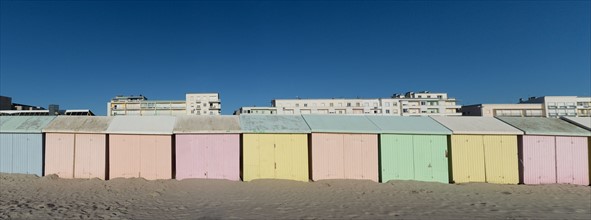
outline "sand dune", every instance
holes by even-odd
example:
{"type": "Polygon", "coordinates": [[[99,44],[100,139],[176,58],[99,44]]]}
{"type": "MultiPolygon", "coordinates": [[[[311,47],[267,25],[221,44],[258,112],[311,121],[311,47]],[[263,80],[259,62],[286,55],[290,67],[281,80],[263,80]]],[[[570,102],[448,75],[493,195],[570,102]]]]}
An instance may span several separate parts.
{"type": "Polygon", "coordinates": [[[567,185],[500,185],[476,183],[458,185],[409,181],[393,181],[381,184],[370,181],[342,180],[329,180],[310,183],[280,180],[257,180],[249,182],[237,182],[221,180],[169,180],[149,181],[142,179],[116,179],[104,181],[98,179],[82,180],[61,179],[54,175],[43,177],[13,174],[0,174],[0,218],[33,218],[37,219],[58,218],[158,219],[338,219],[346,218],[363,219],[471,219],[479,218],[496,219],[589,219],[591,215],[591,187],[567,185]]]}

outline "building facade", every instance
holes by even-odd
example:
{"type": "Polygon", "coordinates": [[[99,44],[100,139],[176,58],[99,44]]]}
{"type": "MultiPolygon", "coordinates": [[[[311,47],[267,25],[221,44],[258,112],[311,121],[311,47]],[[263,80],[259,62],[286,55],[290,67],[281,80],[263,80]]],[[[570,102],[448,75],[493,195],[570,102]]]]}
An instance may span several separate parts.
{"type": "Polygon", "coordinates": [[[146,97],[141,95],[137,96],[117,96],[107,103],[107,116],[142,116],[165,115],[221,115],[221,101],[218,93],[186,93],[186,100],[150,100],[146,97]]]}
{"type": "Polygon", "coordinates": [[[531,103],[527,104],[482,104],[470,105],[462,106],[460,110],[463,116],[478,116],[495,117],[499,116],[512,117],[544,117],[545,113],[542,104],[536,103],[531,103]]]}
{"type": "Polygon", "coordinates": [[[591,117],[591,97],[565,96],[544,96],[540,97],[531,97],[526,100],[520,99],[518,104],[479,104],[462,106],[460,110],[463,116],[484,116],[517,117],[548,117],[555,118],[563,116],[580,117],[591,117]]]}
{"type": "Polygon", "coordinates": [[[541,97],[531,97],[526,100],[520,100],[520,103],[537,103],[541,104],[543,109],[545,113],[545,117],[550,117],[554,118],[564,116],[587,117],[591,117],[591,97],[571,96],[543,96],[541,97]]]}
{"type": "Polygon", "coordinates": [[[449,98],[446,93],[431,93],[426,91],[417,93],[409,92],[403,95],[397,94],[389,98],[360,99],[362,98],[352,99],[333,98],[331,99],[276,99],[271,101],[272,107],[243,107],[235,111],[234,114],[277,114],[281,115],[304,114],[346,114],[393,115],[409,116],[418,115],[462,115],[456,110],[462,106],[457,105],[455,98],[449,98]]]}

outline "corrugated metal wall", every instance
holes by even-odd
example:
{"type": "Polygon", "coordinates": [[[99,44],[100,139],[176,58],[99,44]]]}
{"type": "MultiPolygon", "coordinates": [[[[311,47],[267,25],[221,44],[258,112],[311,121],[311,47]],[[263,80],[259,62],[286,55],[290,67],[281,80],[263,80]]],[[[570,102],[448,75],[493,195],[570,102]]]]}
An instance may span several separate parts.
{"type": "Polygon", "coordinates": [[[455,183],[478,182],[486,182],[485,171],[484,151],[483,142],[483,135],[452,135],[451,140],[452,158],[453,180],[455,183]]]}
{"type": "Polygon", "coordinates": [[[447,146],[447,139],[445,135],[403,135],[384,134],[380,135],[381,143],[382,182],[397,179],[409,180],[432,181],[436,182],[449,183],[448,160],[446,156],[447,146]]]}
{"type": "Polygon", "coordinates": [[[0,133],[0,172],[7,173],[13,173],[12,170],[13,162],[12,155],[13,143],[12,138],[13,140],[13,134],[6,134],[2,133],[1,135],[0,133]]]}
{"type": "Polygon", "coordinates": [[[312,133],[312,180],[331,179],[366,179],[378,182],[378,139],[376,134],[360,134],[312,133]]]}
{"type": "Polygon", "coordinates": [[[311,139],[312,139],[311,144],[312,164],[312,180],[333,179],[344,178],[344,152],[342,146],[344,145],[343,138],[324,133],[313,133],[311,139]]]}
{"type": "Polygon", "coordinates": [[[448,161],[447,156],[447,136],[443,135],[413,135],[413,141],[414,169],[415,180],[424,181],[430,181],[445,183],[449,183],[448,161]]]}
{"type": "MultiPolygon", "coordinates": [[[[381,168],[382,182],[386,182],[390,180],[415,180],[414,168],[413,135],[405,135],[383,134],[380,135],[381,147],[381,168]]],[[[427,152],[419,150],[418,154],[423,154],[427,152]]]]}
{"type": "Polygon", "coordinates": [[[43,160],[42,145],[42,134],[17,134],[5,133],[0,135],[1,140],[0,147],[0,172],[10,173],[33,174],[40,176],[42,175],[43,160]]]}
{"type": "Polygon", "coordinates": [[[249,181],[255,179],[284,179],[304,181],[308,181],[308,159],[307,134],[243,134],[243,181],[249,181]]]}
{"type": "Polygon", "coordinates": [[[588,154],[588,145],[586,137],[572,137],[558,136],[556,139],[556,167],[557,183],[565,183],[581,185],[589,185],[588,154]]]}
{"type": "Polygon", "coordinates": [[[110,178],[125,177],[123,178],[141,177],[149,180],[160,179],[172,179],[172,156],[171,135],[125,135],[111,134],[109,137],[109,170],[110,178]]]}
{"type": "Polygon", "coordinates": [[[183,134],[181,135],[176,135],[176,179],[196,178],[213,179],[219,179],[240,180],[239,172],[240,170],[240,139],[239,134],[183,134]]]}
{"type": "Polygon", "coordinates": [[[74,178],[96,178],[105,179],[106,169],[106,134],[76,134],[75,137],[74,172],[74,178]]]}
{"type": "Polygon", "coordinates": [[[74,178],[74,158],[75,134],[59,133],[47,133],[46,136],[45,164],[45,175],[55,174],[62,178],[74,178]]]}
{"type": "Polygon", "coordinates": [[[483,140],[484,147],[486,174],[486,182],[490,183],[511,184],[519,184],[518,150],[517,141],[517,136],[513,135],[484,135],[483,140]]]}
{"type": "Polygon", "coordinates": [[[519,159],[523,164],[523,180],[525,184],[547,184],[556,183],[556,165],[555,142],[555,136],[546,136],[524,135],[522,138],[522,158],[519,159]]]}

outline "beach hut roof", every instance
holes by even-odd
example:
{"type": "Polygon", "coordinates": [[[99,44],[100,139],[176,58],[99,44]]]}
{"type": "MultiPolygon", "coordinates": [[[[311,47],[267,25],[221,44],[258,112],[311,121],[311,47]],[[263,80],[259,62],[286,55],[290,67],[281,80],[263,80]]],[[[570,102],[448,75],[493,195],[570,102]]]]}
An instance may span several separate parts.
{"type": "Polygon", "coordinates": [[[436,134],[447,135],[452,133],[451,131],[434,120],[429,117],[418,117],[396,116],[388,116],[368,115],[367,118],[372,122],[380,129],[381,133],[400,134],[436,134]]]}
{"type": "Polygon", "coordinates": [[[50,123],[43,129],[43,132],[62,133],[68,133],[72,132],[79,133],[105,133],[111,122],[113,118],[105,116],[58,116],[50,123]]]}
{"type": "Polygon", "coordinates": [[[240,115],[240,125],[244,133],[310,133],[310,129],[300,114],[296,116],[292,115],[240,115]]]}
{"type": "Polygon", "coordinates": [[[107,133],[116,134],[172,134],[176,119],[176,117],[172,116],[115,116],[107,129],[107,133]]]}
{"type": "Polygon", "coordinates": [[[0,133],[41,133],[43,128],[47,126],[56,116],[0,116],[0,133]]]}
{"type": "Polygon", "coordinates": [[[366,117],[362,115],[305,115],[303,116],[312,131],[312,132],[347,133],[381,133],[380,129],[371,121],[366,117]]]}
{"type": "Polygon", "coordinates": [[[195,116],[178,116],[176,122],[174,129],[174,133],[240,133],[240,122],[238,116],[201,116],[197,115],[195,116]]]}
{"type": "Polygon", "coordinates": [[[591,117],[561,117],[561,119],[565,120],[580,127],[584,128],[588,130],[591,130],[591,117]]]}
{"type": "Polygon", "coordinates": [[[499,117],[499,119],[506,123],[523,131],[528,135],[549,135],[572,136],[591,136],[591,132],[572,124],[560,119],[556,118],[529,117],[528,117],[499,117]]]}
{"type": "Polygon", "coordinates": [[[458,117],[450,116],[431,116],[431,118],[435,120],[452,131],[453,134],[479,134],[488,135],[486,134],[495,135],[522,135],[523,132],[493,117],[485,117],[463,116],[465,117],[457,116],[458,117]]]}

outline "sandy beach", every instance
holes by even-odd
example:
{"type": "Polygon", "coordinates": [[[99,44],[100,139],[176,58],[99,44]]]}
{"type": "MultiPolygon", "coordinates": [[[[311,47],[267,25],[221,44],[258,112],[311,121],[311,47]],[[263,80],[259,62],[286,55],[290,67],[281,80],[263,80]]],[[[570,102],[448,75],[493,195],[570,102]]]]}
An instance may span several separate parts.
{"type": "Polygon", "coordinates": [[[54,175],[42,177],[14,174],[0,174],[0,218],[17,219],[27,218],[36,219],[80,218],[87,219],[105,218],[110,219],[343,219],[539,219],[588,219],[591,215],[591,187],[570,185],[500,185],[480,183],[460,184],[447,184],[410,181],[392,181],[382,184],[369,181],[341,180],[328,180],[308,183],[282,180],[257,180],[249,182],[238,182],[222,180],[165,180],[149,181],[142,179],[116,179],[105,181],[98,179],[83,180],[79,179],[61,179],[54,175]]]}

